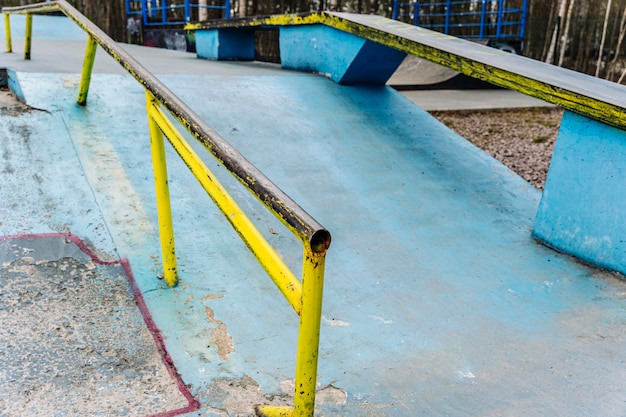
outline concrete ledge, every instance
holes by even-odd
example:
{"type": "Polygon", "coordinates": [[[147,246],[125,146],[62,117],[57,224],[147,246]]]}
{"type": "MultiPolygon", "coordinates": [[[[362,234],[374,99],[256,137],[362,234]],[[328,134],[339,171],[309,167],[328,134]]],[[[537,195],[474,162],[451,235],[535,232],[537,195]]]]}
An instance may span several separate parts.
{"type": "MultiPolygon", "coordinates": [[[[338,83],[352,85],[357,84],[384,85],[406,57],[406,53],[324,25],[313,25],[309,26],[289,26],[279,28],[279,35],[281,63],[282,68],[322,74],[338,83]]],[[[197,57],[215,60],[254,60],[255,56],[254,46],[255,40],[255,30],[217,29],[196,30],[196,41],[197,57]]]]}
{"type": "Polygon", "coordinates": [[[200,58],[216,60],[240,60],[249,61],[254,60],[255,55],[254,48],[254,31],[249,31],[219,30],[204,30],[196,32],[196,44],[197,56],[200,58]]]}
{"type": "Polygon", "coordinates": [[[280,40],[281,62],[283,68],[323,74],[335,82],[348,85],[363,84],[384,85],[405,58],[406,54],[391,48],[333,28],[321,25],[304,26],[280,27],[280,40]]]}

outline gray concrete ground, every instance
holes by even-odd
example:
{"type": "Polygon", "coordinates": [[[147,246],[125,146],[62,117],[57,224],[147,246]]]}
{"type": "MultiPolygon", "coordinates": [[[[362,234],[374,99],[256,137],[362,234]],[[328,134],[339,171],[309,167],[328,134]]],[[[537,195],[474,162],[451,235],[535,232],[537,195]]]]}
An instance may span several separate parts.
{"type": "Polygon", "coordinates": [[[428,89],[427,85],[434,85],[458,78],[459,73],[443,66],[412,56],[407,56],[388,82],[389,85],[401,88],[401,93],[415,104],[427,111],[476,110],[486,110],[504,108],[520,108],[554,106],[541,100],[513,91],[505,89],[428,89]],[[420,88],[411,90],[409,86],[416,86],[420,88]]]}
{"type": "MultiPolygon", "coordinates": [[[[517,92],[503,89],[491,90],[424,90],[400,91],[403,95],[423,109],[429,111],[466,110],[480,110],[502,108],[540,107],[553,105],[517,92]]],[[[202,74],[216,71],[233,75],[269,75],[280,69],[278,65],[266,63],[241,63],[215,62],[197,59],[195,54],[177,51],[161,50],[134,45],[120,44],[126,50],[149,70],[155,74],[202,74]]],[[[85,45],[83,40],[65,40],[63,49],[55,48],[56,40],[34,38],[30,62],[23,59],[23,41],[18,38],[13,41],[13,53],[1,55],[0,66],[9,67],[16,71],[29,72],[80,73],[85,45]]],[[[456,72],[435,64],[411,60],[411,65],[402,65],[390,80],[390,85],[415,85],[439,82],[453,77],[456,72]]],[[[94,73],[125,74],[123,68],[103,51],[98,50],[94,66],[94,73]]],[[[290,71],[295,77],[302,74],[290,71]]]]}

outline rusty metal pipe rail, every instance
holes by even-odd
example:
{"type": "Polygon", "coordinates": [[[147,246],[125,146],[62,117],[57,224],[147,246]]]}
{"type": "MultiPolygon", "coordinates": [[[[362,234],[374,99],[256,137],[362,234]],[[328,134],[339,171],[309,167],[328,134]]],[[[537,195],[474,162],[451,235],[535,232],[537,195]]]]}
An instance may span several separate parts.
{"type": "Polygon", "coordinates": [[[205,122],[186,104],[142,65],[122,48],[111,38],[65,0],[58,0],[49,2],[22,6],[2,8],[2,12],[8,14],[26,14],[47,13],[60,10],[77,24],[103,49],[125,69],[157,99],[200,142],[242,183],[292,231],[315,253],[325,253],[329,247],[331,239],[330,234],[325,228],[288,196],[205,122]]]}
{"type": "Polygon", "coordinates": [[[324,25],[436,63],[464,74],[559,106],[563,108],[613,126],[626,130],[626,88],[622,85],[510,53],[401,22],[387,19],[381,16],[333,12],[319,12],[302,14],[247,17],[225,20],[213,20],[196,23],[188,23],[184,28],[188,30],[217,29],[241,30],[264,29],[288,26],[324,25]]]}
{"type": "Polygon", "coordinates": [[[86,48],[77,103],[82,106],[86,104],[93,64],[98,44],[131,74],[146,89],[146,109],[148,116],[163,266],[164,280],[168,285],[176,285],[178,279],[164,142],[166,138],[263,267],[299,317],[299,324],[295,374],[294,407],[262,406],[256,411],[268,417],[280,416],[314,417],[318,354],[325,262],[325,256],[331,241],[330,233],[248,161],[163,84],[101,30],[64,0],[12,8],[3,8],[7,30],[7,52],[11,52],[9,13],[25,14],[27,20],[26,31],[25,59],[30,59],[30,48],[32,29],[32,15],[60,10],[75,22],[89,35],[86,48]],[[160,108],[165,107],[179,122],[292,232],[301,240],[304,249],[300,282],[216,178],[160,108]]]}

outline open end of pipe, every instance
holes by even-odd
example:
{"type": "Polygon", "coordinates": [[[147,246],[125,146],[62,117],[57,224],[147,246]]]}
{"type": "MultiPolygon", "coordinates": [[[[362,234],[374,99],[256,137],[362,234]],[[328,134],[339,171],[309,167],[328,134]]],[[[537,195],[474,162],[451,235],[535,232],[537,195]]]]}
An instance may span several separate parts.
{"type": "Polygon", "coordinates": [[[317,254],[323,253],[327,251],[331,243],[331,235],[326,229],[322,229],[315,232],[311,238],[310,241],[311,250],[317,254]]]}

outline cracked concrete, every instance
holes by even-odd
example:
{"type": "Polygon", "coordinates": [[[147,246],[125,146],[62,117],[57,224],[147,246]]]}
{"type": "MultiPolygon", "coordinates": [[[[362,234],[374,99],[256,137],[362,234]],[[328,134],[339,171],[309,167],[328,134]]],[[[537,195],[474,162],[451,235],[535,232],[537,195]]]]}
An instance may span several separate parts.
{"type": "Polygon", "coordinates": [[[0,349],[3,353],[3,365],[0,371],[0,415],[8,417],[29,416],[144,416],[184,409],[189,402],[172,377],[138,308],[124,267],[119,263],[102,264],[81,252],[71,240],[59,236],[0,240],[0,349]]]}

